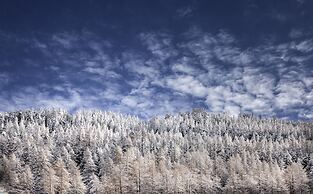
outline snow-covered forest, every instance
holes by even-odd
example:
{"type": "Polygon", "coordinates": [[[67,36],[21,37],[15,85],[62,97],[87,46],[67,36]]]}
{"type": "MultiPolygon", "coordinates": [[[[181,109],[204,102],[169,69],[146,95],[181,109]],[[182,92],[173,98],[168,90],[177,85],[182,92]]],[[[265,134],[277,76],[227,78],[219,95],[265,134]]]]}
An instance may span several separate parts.
{"type": "Polygon", "coordinates": [[[234,117],[224,114],[213,114],[200,110],[155,118],[148,121],[135,117],[110,112],[92,111],[80,111],[74,114],[70,114],[62,110],[39,110],[22,112],[0,113],[0,173],[1,181],[7,185],[7,189],[13,193],[43,193],[47,194],[60,193],[80,194],[89,193],[195,193],[309,193],[313,191],[313,122],[287,121],[271,118],[260,118],[244,114],[234,117]]]}

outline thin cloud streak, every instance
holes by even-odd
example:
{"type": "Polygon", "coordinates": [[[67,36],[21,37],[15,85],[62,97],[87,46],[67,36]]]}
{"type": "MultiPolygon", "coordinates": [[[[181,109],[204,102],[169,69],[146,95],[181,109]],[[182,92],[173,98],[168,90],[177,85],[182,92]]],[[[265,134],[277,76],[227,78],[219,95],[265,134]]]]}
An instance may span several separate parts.
{"type": "MultiPolygon", "coordinates": [[[[132,113],[147,118],[155,115],[181,111],[201,106],[211,111],[218,112],[227,111],[235,115],[241,112],[247,112],[267,116],[277,116],[285,118],[312,119],[312,114],[309,108],[313,106],[313,87],[312,70],[309,66],[312,60],[312,39],[299,40],[278,44],[272,42],[245,49],[240,49],[240,41],[233,35],[222,29],[217,34],[205,33],[198,28],[194,28],[182,34],[183,39],[177,41],[174,36],[169,33],[149,32],[142,33],[136,38],[142,43],[142,48],[134,49],[125,48],[119,52],[113,52],[114,42],[103,40],[94,33],[90,32],[84,32],[80,34],[66,33],[52,35],[48,40],[37,38],[34,45],[30,48],[39,53],[46,63],[46,71],[53,72],[52,76],[54,81],[44,87],[35,84],[31,86],[18,83],[13,86],[18,89],[9,95],[0,95],[0,99],[3,103],[0,110],[5,111],[28,108],[46,106],[50,107],[55,106],[73,110],[85,107],[118,110],[119,112],[132,113]],[[53,89],[57,90],[58,94],[50,94],[53,89]]],[[[9,84],[10,78],[7,74],[1,72],[0,77],[1,82],[0,87],[4,87],[9,84]]],[[[29,58],[30,63],[35,59],[29,58]]]]}

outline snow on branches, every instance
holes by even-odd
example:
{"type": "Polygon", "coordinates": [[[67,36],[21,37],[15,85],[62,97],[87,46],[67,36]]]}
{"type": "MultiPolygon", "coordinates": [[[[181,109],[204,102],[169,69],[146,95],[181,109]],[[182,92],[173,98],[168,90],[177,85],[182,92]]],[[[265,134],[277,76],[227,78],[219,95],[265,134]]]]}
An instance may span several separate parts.
{"type": "Polygon", "coordinates": [[[212,114],[201,110],[156,118],[146,121],[141,120],[136,117],[123,115],[110,112],[92,111],[81,111],[72,115],[62,110],[39,110],[19,112],[0,113],[0,175],[12,193],[75,193],[79,194],[90,193],[229,193],[240,192],[263,193],[305,193],[313,190],[313,124],[309,122],[294,122],[275,119],[262,119],[247,115],[241,115],[235,118],[225,114],[212,114]]]}

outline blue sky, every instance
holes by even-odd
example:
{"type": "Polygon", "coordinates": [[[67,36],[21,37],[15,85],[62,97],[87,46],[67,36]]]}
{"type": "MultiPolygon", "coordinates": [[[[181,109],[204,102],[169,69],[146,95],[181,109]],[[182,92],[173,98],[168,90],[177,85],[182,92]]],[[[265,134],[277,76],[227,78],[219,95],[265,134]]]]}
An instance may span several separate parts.
{"type": "Polygon", "coordinates": [[[224,0],[208,1],[157,0],[153,1],[98,1],[94,0],[84,1],[27,1],[5,0],[0,2],[0,111],[12,111],[31,108],[52,107],[60,107],[72,111],[82,108],[95,108],[137,115],[144,118],[171,113],[183,112],[200,107],[213,112],[228,112],[235,115],[242,112],[288,119],[313,120],[313,115],[313,2],[308,0],[280,0],[264,1],[248,0],[228,1],[224,0]]]}

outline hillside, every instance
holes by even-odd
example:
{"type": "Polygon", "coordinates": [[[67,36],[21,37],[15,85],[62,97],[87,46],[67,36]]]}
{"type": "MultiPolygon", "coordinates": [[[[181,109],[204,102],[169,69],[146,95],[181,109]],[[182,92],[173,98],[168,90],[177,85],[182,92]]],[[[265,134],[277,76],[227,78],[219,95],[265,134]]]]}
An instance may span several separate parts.
{"type": "Polygon", "coordinates": [[[92,111],[80,111],[74,114],[70,114],[62,110],[40,110],[22,112],[0,113],[0,160],[2,181],[10,185],[7,189],[14,193],[240,193],[308,193],[313,191],[313,122],[297,122],[287,121],[270,118],[259,118],[249,115],[240,115],[236,118],[225,114],[213,114],[200,110],[157,118],[145,121],[135,117],[110,112],[92,111]]]}

